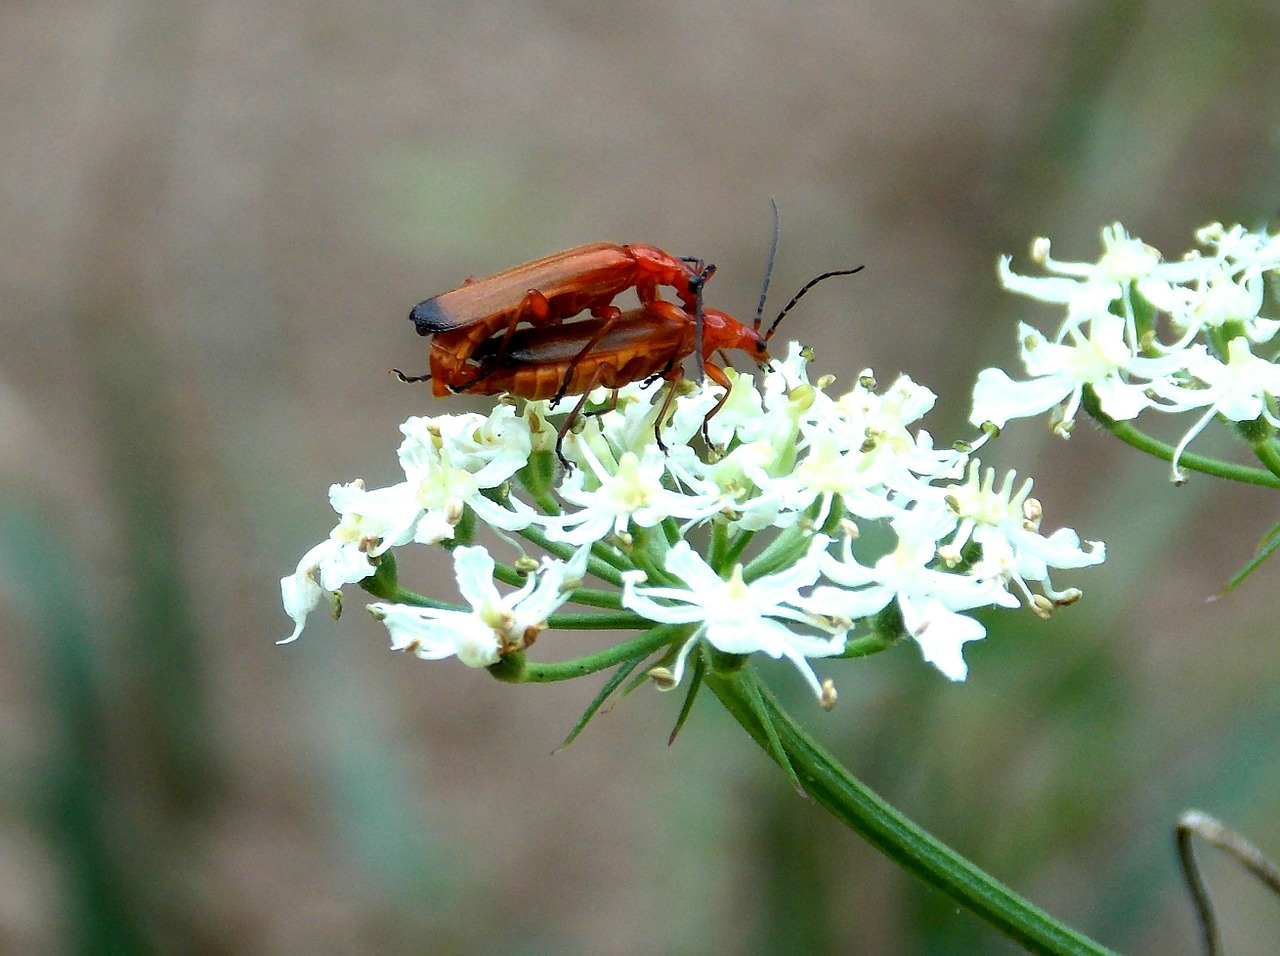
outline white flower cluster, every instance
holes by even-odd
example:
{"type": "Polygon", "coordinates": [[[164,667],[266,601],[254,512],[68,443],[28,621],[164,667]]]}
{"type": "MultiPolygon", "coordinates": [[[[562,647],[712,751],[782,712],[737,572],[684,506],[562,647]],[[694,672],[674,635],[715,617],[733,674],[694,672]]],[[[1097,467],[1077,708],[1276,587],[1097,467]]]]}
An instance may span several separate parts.
{"type": "Polygon", "coordinates": [[[468,665],[485,666],[529,645],[590,572],[621,587],[615,605],[656,624],[685,626],[667,682],[678,684],[690,652],[701,639],[728,655],[760,652],[793,661],[822,701],[832,701],[808,660],[841,655],[857,622],[896,609],[898,631],[916,639],[926,659],[953,680],[966,677],[962,645],[985,635],[982,625],[967,613],[984,606],[1027,606],[1042,616],[1080,593],[1051,587],[1050,568],[1079,568],[1103,561],[1102,544],[1083,545],[1072,530],[1040,535],[1040,505],[1011,473],[1001,484],[964,451],[935,448],[927,432],[910,430],[934,404],[935,395],[904,376],[882,393],[866,370],[852,390],[835,399],[807,378],[805,353],[796,345],[757,385],[752,377],[728,372],[734,385],[718,413],[706,420],[723,391],[714,385],[683,389],[668,408],[663,382],[623,387],[613,408],[583,417],[564,438],[563,453],[575,466],[539,491],[536,475],[548,475],[556,435],[547,403],[498,404],[490,415],[466,414],[409,419],[399,453],[406,480],[387,489],[367,490],[358,482],[330,489],[331,502],[341,519],[327,540],[310,550],[282,585],[284,604],[299,636],[309,613],[341,588],[374,575],[381,554],[402,544],[450,542],[467,509],[507,540],[520,533],[556,554],[532,562],[524,588],[503,596],[493,584],[494,560],[486,549],[468,545],[454,548],[456,582],[470,609],[379,602],[369,608],[391,631],[393,646],[431,659],[455,655],[468,665]],[[661,445],[655,439],[655,420],[665,410],[661,445]],[[708,539],[701,555],[689,541],[708,539]],[[712,451],[698,439],[704,428],[712,451]]]}
{"type": "Polygon", "coordinates": [[[1272,426],[1280,426],[1270,401],[1280,393],[1280,369],[1271,358],[1255,355],[1256,347],[1271,342],[1280,326],[1276,319],[1263,317],[1265,274],[1280,270],[1280,237],[1215,223],[1198,231],[1197,240],[1203,247],[1172,263],[1116,224],[1102,231],[1103,254],[1095,264],[1053,260],[1048,239],[1037,239],[1031,257],[1050,274],[1033,278],[1012,273],[1008,256],[999,261],[999,274],[1004,287],[1038,300],[1066,306],[1066,319],[1051,340],[1027,324],[1019,325],[1022,359],[1031,379],[1018,382],[997,368],[982,371],[974,389],[971,422],[1003,427],[1009,419],[1033,416],[1054,408],[1054,429],[1067,438],[1088,385],[1104,414],[1116,421],[1131,421],[1147,408],[1168,413],[1201,412],[1177,446],[1172,459],[1173,480],[1184,479],[1177,463],[1189,442],[1218,415],[1237,423],[1262,418],[1272,426]]]}

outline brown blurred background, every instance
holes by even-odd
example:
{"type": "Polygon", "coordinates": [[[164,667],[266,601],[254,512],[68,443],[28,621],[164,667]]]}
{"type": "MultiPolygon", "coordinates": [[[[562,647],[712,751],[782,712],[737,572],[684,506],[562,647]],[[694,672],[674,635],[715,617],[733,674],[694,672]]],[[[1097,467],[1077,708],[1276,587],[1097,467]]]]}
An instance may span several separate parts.
{"type": "MultiPolygon", "coordinates": [[[[460,666],[394,656],[354,590],[338,625],[318,617],[289,648],[277,581],[334,523],[324,495],[331,481],[393,482],[400,420],[466,407],[393,382],[387,368],[426,366],[426,348],[404,317],[416,301],[460,282],[587,240],[644,241],[719,264],[707,301],[742,316],[754,308],[776,195],[784,217],[776,296],[821,270],[865,262],[865,274],[818,289],[784,331],[819,348],[819,372],[910,374],[941,396],[926,425],[941,443],[966,435],[967,389],[982,364],[1014,365],[1014,320],[1044,314],[996,289],[994,259],[1049,234],[1063,258],[1096,257],[1098,228],[1115,218],[1174,256],[1206,220],[1270,222],[1280,208],[1280,17],[1273,2],[1110,2],[476,3],[8,2],[0,9],[0,321],[0,425],[4,466],[0,510],[0,953],[865,954],[1003,953],[1013,948],[804,803],[707,697],[673,749],[664,743],[680,701],[642,688],[552,756],[599,682],[511,688],[460,666]]],[[[1045,626],[1024,613],[994,617],[964,685],[949,685],[909,645],[864,662],[820,667],[839,684],[840,707],[822,715],[786,668],[767,672],[819,736],[868,782],[934,832],[1068,922],[1129,954],[1195,953],[1195,936],[1170,849],[1176,813],[1197,805],[1280,854],[1280,662],[1269,566],[1229,600],[1207,604],[1276,518],[1271,496],[1199,479],[1173,490],[1165,466],[1125,451],[1084,425],[1066,445],[1032,422],[1015,424],[990,458],[1036,476],[1049,530],[1065,523],[1110,545],[1105,568],[1058,579],[1085,588],[1085,601],[1045,626]]],[[[1209,865],[1233,954],[1275,952],[1280,904],[1216,858],[1209,865]]],[[[574,634],[538,645],[554,656],[597,646],[574,634]]],[[[408,583],[438,580],[448,563],[411,565],[408,583]]]]}

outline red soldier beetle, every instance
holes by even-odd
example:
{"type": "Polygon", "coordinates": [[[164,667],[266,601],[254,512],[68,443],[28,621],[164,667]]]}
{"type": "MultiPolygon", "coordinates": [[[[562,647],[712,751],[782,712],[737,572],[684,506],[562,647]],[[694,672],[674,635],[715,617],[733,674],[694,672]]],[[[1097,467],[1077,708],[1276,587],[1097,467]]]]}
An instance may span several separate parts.
{"type": "MultiPolygon", "coordinates": [[[[557,432],[556,453],[566,468],[568,464],[561,451],[565,435],[579,417],[590,392],[600,387],[616,390],[630,383],[660,377],[674,384],[683,377],[683,359],[697,352],[701,372],[726,391],[704,419],[704,424],[719,411],[727,399],[732,384],[713,356],[734,349],[746,351],[759,366],[771,361],[767,346],[783,317],[812,288],[824,279],[861,272],[862,267],[826,272],[809,281],[790,300],[765,332],[760,313],[751,327],[716,309],[703,310],[700,324],[680,306],[661,300],[609,318],[596,318],[544,328],[522,328],[501,340],[491,337],[472,353],[477,365],[465,365],[469,380],[445,383],[453,392],[477,394],[509,393],[530,400],[559,400],[568,395],[583,395],[557,432]]],[[[653,426],[658,445],[666,451],[659,432],[676,390],[671,388],[653,426]]]]}
{"type": "Polygon", "coordinates": [[[561,252],[464,285],[419,303],[409,314],[419,335],[434,335],[430,374],[409,380],[434,379],[433,392],[439,397],[450,393],[475,352],[488,340],[501,333],[502,339],[495,360],[500,361],[507,343],[521,324],[542,327],[557,324],[586,310],[596,319],[616,319],[622,312],[612,301],[628,288],[634,288],[643,307],[658,300],[657,287],[668,285],[700,325],[702,286],[716,269],[699,260],[676,258],[651,245],[594,243],[561,252]]]}
{"type": "MultiPolygon", "coordinates": [[[[615,402],[618,389],[633,382],[662,377],[674,383],[683,377],[682,360],[695,351],[696,324],[686,311],[674,304],[660,300],[609,319],[590,319],[548,328],[522,328],[503,343],[491,338],[473,355],[479,366],[467,366],[470,380],[451,387],[454,392],[477,394],[509,393],[529,400],[559,400],[567,395],[582,395],[557,432],[556,453],[563,466],[570,467],[561,450],[565,436],[580,416],[590,392],[600,387],[613,389],[615,402]]],[[[749,350],[768,359],[763,341],[754,335],[754,330],[718,310],[704,310],[702,328],[708,355],[722,348],[749,347],[740,341],[744,332],[751,341],[749,350]]],[[[728,390],[730,383],[723,370],[708,358],[702,365],[707,376],[728,390]]],[[[670,390],[654,424],[655,439],[665,452],[659,430],[675,393],[670,390]]]]}

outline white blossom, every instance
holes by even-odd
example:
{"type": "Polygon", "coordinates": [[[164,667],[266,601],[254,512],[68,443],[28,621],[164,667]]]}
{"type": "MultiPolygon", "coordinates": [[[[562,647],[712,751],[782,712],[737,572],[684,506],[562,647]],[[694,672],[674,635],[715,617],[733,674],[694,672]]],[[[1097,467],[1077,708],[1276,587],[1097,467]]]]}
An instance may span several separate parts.
{"type": "Polygon", "coordinates": [[[483,522],[510,532],[529,526],[537,514],[521,501],[512,498],[510,510],[491,500],[484,492],[501,485],[527,462],[531,447],[527,423],[508,406],[498,406],[488,421],[477,415],[445,416],[435,419],[409,419],[401,429],[407,436],[397,452],[413,496],[406,506],[406,516],[413,523],[412,540],[426,545],[450,539],[467,506],[473,509],[483,522]]]}
{"type": "Polygon", "coordinates": [[[566,501],[578,506],[578,510],[557,518],[544,520],[549,538],[575,544],[582,544],[625,532],[632,522],[640,527],[652,527],[668,517],[691,519],[707,517],[721,509],[719,491],[708,483],[686,492],[667,488],[662,481],[667,465],[664,454],[655,445],[649,447],[641,459],[631,450],[623,454],[612,473],[590,453],[583,455],[592,469],[579,468],[566,478],[559,491],[566,501]]]}
{"type": "Polygon", "coordinates": [[[1183,367],[1186,359],[1178,353],[1158,358],[1132,355],[1125,340],[1123,319],[1107,314],[1099,315],[1083,333],[1075,324],[1066,328],[1068,343],[1048,342],[1040,332],[1023,322],[1019,327],[1023,363],[1033,379],[1017,383],[1001,370],[992,368],[981,371],[974,389],[971,422],[977,426],[989,422],[1001,428],[1012,418],[1036,415],[1062,402],[1055,429],[1065,437],[1069,433],[1080,404],[1084,386],[1092,386],[1105,413],[1115,420],[1129,420],[1156,403],[1146,392],[1151,380],[1173,378],[1183,367]],[[1131,382],[1133,376],[1146,381],[1131,382]]]}
{"type": "Polygon", "coordinates": [[[1227,362],[1201,351],[1187,361],[1187,371],[1191,378],[1189,383],[1167,381],[1153,384],[1152,391],[1165,401],[1162,410],[1171,412],[1204,409],[1204,413],[1178,443],[1171,463],[1174,482],[1183,479],[1177,463],[1187,446],[1218,414],[1237,423],[1262,417],[1273,427],[1280,427],[1280,421],[1270,409],[1268,399],[1280,395],[1280,367],[1273,362],[1259,358],[1252,353],[1246,336],[1237,336],[1229,340],[1227,362]]]}
{"type": "MultiPolygon", "coordinates": [[[[592,607],[625,608],[652,623],[689,626],[671,657],[676,684],[699,643],[730,655],[763,654],[792,662],[825,707],[835,699],[810,662],[842,654],[851,627],[893,606],[926,660],[955,681],[966,675],[963,647],[986,633],[970,612],[981,607],[1030,605],[1038,613],[1076,599],[1078,590],[1054,590],[1049,571],[1101,562],[1102,546],[1085,545],[1068,529],[1041,536],[1038,504],[1011,473],[1000,485],[960,448],[938,448],[920,423],[938,397],[903,374],[882,391],[870,369],[861,369],[846,392],[827,394],[834,377],[809,378],[810,353],[793,343],[761,379],[727,370],[730,387],[655,380],[591,394],[588,414],[564,428],[578,401],[500,403],[487,415],[467,413],[408,419],[397,455],[406,480],[370,491],[358,483],[334,486],[329,497],[341,521],[280,585],[296,639],[311,611],[327,600],[336,610],[342,587],[368,579],[387,550],[453,542],[469,512],[517,554],[525,585],[505,592],[494,583],[495,559],[489,550],[469,543],[453,548],[454,574],[467,607],[423,606],[411,596],[369,604],[370,613],[387,626],[393,648],[427,659],[455,658],[481,668],[530,646],[590,570],[607,583],[622,581],[620,597],[582,589],[578,600],[592,607]],[[794,558],[748,583],[742,557],[788,543],[794,558]],[[865,556],[854,547],[860,533],[891,530],[897,545],[865,556]],[[515,535],[559,554],[576,547],[571,560],[526,557],[515,535]],[[687,536],[697,533],[715,542],[707,558],[695,552],[687,536]],[[559,431],[569,468],[550,472],[559,431]],[[845,530],[836,554],[821,528],[845,530]],[[665,569],[663,579],[647,581],[641,567],[665,569]]],[[[1252,408],[1222,382],[1210,399],[1214,369],[1194,381],[1186,373],[1187,356],[1130,349],[1125,318],[1107,313],[1143,262],[1166,265],[1117,232],[1111,264],[1091,272],[1043,257],[1058,273],[1048,285],[1009,274],[1011,283],[1068,303],[1078,319],[1055,341],[1022,326],[1029,381],[1018,383],[990,369],[975,393],[975,417],[998,422],[1060,405],[1068,422],[1088,384],[1117,418],[1203,399],[1217,409],[1252,408]]],[[[1153,288],[1175,300],[1182,287],[1163,274],[1153,288]]]]}
{"type": "Polygon", "coordinates": [[[1003,581],[986,576],[958,573],[934,567],[938,541],[955,527],[955,520],[942,508],[925,506],[901,515],[892,522],[898,537],[898,547],[869,565],[861,564],[853,554],[851,536],[845,536],[839,558],[825,553],[819,562],[822,575],[833,584],[817,587],[803,605],[816,613],[841,615],[853,620],[869,617],[896,600],[908,634],[917,641],[925,658],[951,680],[963,680],[967,672],[961,648],[964,643],[984,637],[986,631],[977,621],[959,612],[990,605],[1016,608],[1018,601],[1004,589],[1003,581]]]}
{"type": "Polygon", "coordinates": [[[545,560],[537,573],[529,576],[521,590],[501,595],[493,581],[495,561],[483,547],[461,546],[454,550],[454,567],[459,591],[472,607],[468,611],[383,603],[369,604],[369,612],[388,627],[394,651],[411,651],[420,658],[434,660],[455,656],[469,667],[484,667],[496,663],[503,654],[529,646],[546,624],[547,618],[567,600],[575,583],[581,578],[588,553],[584,549],[570,562],[545,560]]]}
{"type": "Polygon", "coordinates": [[[405,514],[413,509],[405,504],[412,494],[405,484],[367,491],[359,480],[348,484],[331,486],[329,493],[331,505],[341,518],[328,537],[304,554],[293,575],[281,579],[282,599],[286,612],[295,624],[293,633],[278,643],[290,643],[301,635],[308,615],[326,598],[335,612],[340,609],[337,592],[345,585],[361,581],[375,572],[374,558],[389,548],[408,541],[412,523],[405,514]]]}
{"type": "Polygon", "coordinates": [[[666,555],[665,569],[681,583],[675,586],[640,586],[642,572],[629,573],[624,580],[623,605],[655,622],[699,625],[696,631],[680,648],[673,671],[673,683],[680,683],[689,653],[701,638],[725,653],[740,654],[764,653],[774,658],[787,657],[800,671],[820,701],[823,697],[822,687],[807,658],[831,656],[842,652],[847,627],[803,609],[799,590],[814,583],[818,575],[817,558],[828,542],[824,535],[815,535],[806,555],[789,567],[746,583],[739,564],[727,580],[722,578],[684,541],[677,542],[666,555]]]}
{"type": "Polygon", "coordinates": [[[1050,275],[1036,277],[1014,274],[1006,257],[1000,261],[1000,277],[1005,288],[1041,301],[1066,305],[1066,315],[1057,333],[1049,338],[1024,323],[1019,326],[1023,361],[1031,379],[1019,382],[997,368],[983,370],[974,389],[971,422],[1002,427],[1010,420],[1054,409],[1055,430],[1067,437],[1087,386],[1096,394],[1102,412],[1115,421],[1129,421],[1148,411],[1169,414],[1202,412],[1176,445],[1171,470],[1173,481],[1184,479],[1178,462],[1188,444],[1218,415],[1236,422],[1262,417],[1275,424],[1270,403],[1280,391],[1280,376],[1273,361],[1254,355],[1251,346],[1271,341],[1280,331],[1280,320],[1264,315],[1266,275],[1280,271],[1280,237],[1215,223],[1196,233],[1203,247],[1171,263],[1116,224],[1103,231],[1103,254],[1097,263],[1064,263],[1050,258],[1048,240],[1037,240],[1032,256],[1050,275]]]}

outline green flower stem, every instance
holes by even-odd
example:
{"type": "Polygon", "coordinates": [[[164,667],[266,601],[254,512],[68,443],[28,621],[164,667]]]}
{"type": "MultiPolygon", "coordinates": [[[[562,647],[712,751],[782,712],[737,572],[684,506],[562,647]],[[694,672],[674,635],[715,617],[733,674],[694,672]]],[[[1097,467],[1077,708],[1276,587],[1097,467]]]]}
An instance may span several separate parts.
{"type": "Polygon", "coordinates": [[[690,624],[657,626],[636,637],[593,654],[565,662],[537,663],[528,661],[524,654],[511,654],[489,668],[490,673],[500,680],[519,683],[548,683],[574,679],[634,660],[639,660],[688,635],[690,624]]]}
{"type": "Polygon", "coordinates": [[[838,655],[839,658],[846,659],[865,657],[887,649],[895,644],[897,640],[895,636],[874,633],[847,641],[843,652],[838,655]]]}
{"type": "Polygon", "coordinates": [[[1104,956],[1113,952],[1063,925],[919,828],[863,785],[800,728],[762,685],[753,693],[744,685],[747,680],[760,685],[749,667],[732,676],[708,672],[707,684],[731,713],[768,754],[770,739],[775,733],[799,781],[812,798],[900,866],[951,897],[1000,932],[1033,953],[1079,956],[1104,956]],[[752,708],[753,698],[764,704],[763,718],[772,725],[772,733],[761,725],[760,712],[752,708]]]}
{"type": "MultiPolygon", "coordinates": [[[[607,548],[594,548],[588,562],[588,572],[600,579],[619,588],[622,584],[621,571],[628,569],[626,565],[609,553],[607,548]]],[[[551,541],[541,530],[533,525],[518,532],[522,537],[562,560],[567,560],[575,548],[562,542],[551,541]]]]}
{"type": "Polygon", "coordinates": [[[468,607],[428,597],[398,586],[379,586],[378,578],[374,577],[360,582],[362,588],[372,596],[388,603],[447,610],[467,611],[468,607]]]}
{"type": "Polygon", "coordinates": [[[548,515],[557,515],[561,513],[559,504],[551,493],[554,471],[552,454],[550,450],[532,454],[527,465],[517,474],[521,484],[533,499],[538,508],[548,515]]]}
{"type": "Polygon", "coordinates": [[[1266,466],[1268,471],[1274,475],[1280,477],[1280,449],[1274,441],[1266,440],[1251,444],[1256,456],[1266,466]]]}
{"type": "Polygon", "coordinates": [[[744,580],[748,583],[795,562],[808,549],[809,537],[808,532],[798,524],[786,529],[775,537],[764,550],[745,566],[743,572],[744,580]]]}
{"type": "Polygon", "coordinates": [[[618,610],[622,608],[621,593],[581,587],[573,590],[572,594],[569,599],[570,603],[574,603],[589,606],[618,610]]]}
{"type": "Polygon", "coordinates": [[[669,585],[675,583],[665,569],[665,555],[669,548],[666,537],[660,527],[644,528],[633,524],[631,530],[633,545],[630,557],[635,567],[645,572],[647,582],[652,585],[669,585]]]}
{"type": "Polygon", "coordinates": [[[528,579],[528,575],[518,571],[512,566],[496,561],[493,573],[493,578],[506,584],[522,588],[528,579]]]}
{"type": "Polygon", "coordinates": [[[723,575],[725,570],[724,563],[724,557],[728,542],[728,528],[724,523],[718,522],[713,525],[707,557],[707,563],[719,573],[723,575]]]}
{"type": "Polygon", "coordinates": [[[631,611],[619,611],[612,613],[553,613],[547,620],[548,627],[552,629],[597,630],[639,630],[651,625],[651,621],[631,611]]]}
{"type": "Polygon", "coordinates": [[[398,568],[393,552],[387,551],[377,559],[374,574],[370,577],[366,578],[359,582],[361,588],[373,596],[391,600],[397,593],[404,593],[398,584],[398,568]]]}
{"type": "MultiPolygon", "coordinates": [[[[1265,469],[1244,466],[1197,454],[1184,451],[1178,460],[1179,467],[1184,469],[1240,482],[1274,488],[1280,488],[1280,477],[1265,469]]],[[[1108,422],[1102,418],[1102,425],[1117,438],[1135,448],[1168,462],[1173,461],[1175,447],[1148,435],[1126,422],[1108,422]]]]}
{"type": "Polygon", "coordinates": [[[589,565],[591,573],[615,586],[621,586],[621,573],[633,569],[629,558],[613,544],[601,541],[597,541],[592,544],[592,554],[589,565]]]}
{"type": "Polygon", "coordinates": [[[361,588],[372,596],[387,602],[449,610],[466,610],[458,605],[428,597],[399,586],[396,561],[392,552],[387,551],[377,559],[377,568],[374,575],[359,582],[361,588]]]}
{"type": "MultiPolygon", "coordinates": [[[[735,536],[725,552],[723,559],[730,569],[738,563],[743,552],[754,537],[756,533],[755,531],[740,531],[735,536]]],[[[719,569],[721,565],[713,565],[719,569]]]]}
{"type": "MultiPolygon", "coordinates": [[[[1082,404],[1086,411],[1104,428],[1120,440],[1139,450],[1168,462],[1172,462],[1175,450],[1173,446],[1149,436],[1129,423],[1112,420],[1102,412],[1093,390],[1086,387],[1082,404]]],[[[1188,452],[1184,452],[1177,460],[1181,468],[1240,482],[1274,488],[1280,488],[1280,477],[1268,470],[1239,465],[1217,459],[1188,452]]]]}

